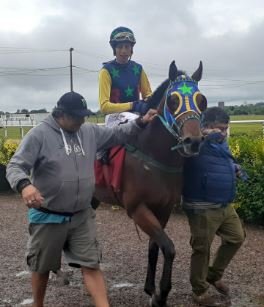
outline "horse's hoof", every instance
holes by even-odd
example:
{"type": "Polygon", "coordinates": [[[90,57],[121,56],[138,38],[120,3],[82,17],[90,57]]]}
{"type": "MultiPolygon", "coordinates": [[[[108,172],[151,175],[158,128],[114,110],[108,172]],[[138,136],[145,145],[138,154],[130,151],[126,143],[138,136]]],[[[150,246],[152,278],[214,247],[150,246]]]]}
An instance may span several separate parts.
{"type": "Polygon", "coordinates": [[[144,290],[145,293],[151,297],[155,294],[155,288],[149,288],[145,287],[144,290]]]}
{"type": "Polygon", "coordinates": [[[166,303],[164,304],[160,304],[157,300],[157,299],[156,295],[153,295],[150,300],[149,302],[149,306],[152,307],[168,307],[166,303]]]}
{"type": "Polygon", "coordinates": [[[153,300],[153,298],[150,298],[149,303],[149,307],[159,307],[153,300]]]}

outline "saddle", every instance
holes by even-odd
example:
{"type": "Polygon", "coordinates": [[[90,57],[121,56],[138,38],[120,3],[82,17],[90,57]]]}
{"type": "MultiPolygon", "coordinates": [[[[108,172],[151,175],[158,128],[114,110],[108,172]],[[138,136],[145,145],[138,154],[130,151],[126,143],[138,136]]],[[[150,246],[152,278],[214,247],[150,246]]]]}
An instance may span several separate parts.
{"type": "Polygon", "coordinates": [[[125,148],[122,146],[118,146],[111,148],[107,154],[107,160],[105,156],[103,159],[96,160],[94,168],[95,172],[96,185],[109,188],[116,193],[120,191],[121,187],[121,179],[123,167],[125,156],[125,148]]]}

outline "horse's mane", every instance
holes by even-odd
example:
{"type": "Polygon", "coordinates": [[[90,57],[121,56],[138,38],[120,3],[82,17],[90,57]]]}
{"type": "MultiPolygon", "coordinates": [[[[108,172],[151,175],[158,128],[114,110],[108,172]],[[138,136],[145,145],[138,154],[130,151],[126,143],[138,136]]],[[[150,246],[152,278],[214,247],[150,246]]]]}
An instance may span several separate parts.
{"type": "Polygon", "coordinates": [[[149,104],[151,108],[156,109],[158,106],[163,96],[165,91],[168,87],[170,81],[171,80],[167,79],[161,83],[152,94],[149,98],[148,100],[148,104],[149,104]]]}

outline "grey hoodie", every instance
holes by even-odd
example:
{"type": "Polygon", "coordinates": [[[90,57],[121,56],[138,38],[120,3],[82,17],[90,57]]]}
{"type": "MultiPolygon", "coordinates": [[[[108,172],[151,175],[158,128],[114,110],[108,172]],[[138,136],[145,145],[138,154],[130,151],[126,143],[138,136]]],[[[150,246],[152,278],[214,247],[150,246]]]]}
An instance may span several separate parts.
{"type": "Polygon", "coordinates": [[[137,134],[142,129],[133,121],[113,128],[109,128],[87,123],[83,124],[77,133],[68,133],[62,130],[51,115],[40,124],[34,128],[25,136],[18,149],[10,161],[7,167],[7,179],[14,190],[16,190],[18,182],[23,179],[30,179],[32,183],[40,192],[44,198],[44,202],[42,206],[50,210],[61,212],[74,212],[85,209],[90,203],[94,190],[95,179],[94,172],[94,162],[97,151],[106,148],[119,144],[126,143],[132,136],[137,134]]]}

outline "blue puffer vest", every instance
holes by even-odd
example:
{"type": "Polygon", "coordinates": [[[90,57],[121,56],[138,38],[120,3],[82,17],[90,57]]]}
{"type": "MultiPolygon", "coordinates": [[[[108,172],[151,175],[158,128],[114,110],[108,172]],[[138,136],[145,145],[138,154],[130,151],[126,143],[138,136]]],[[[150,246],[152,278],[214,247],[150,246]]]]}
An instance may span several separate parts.
{"type": "Polygon", "coordinates": [[[131,101],[135,101],[139,99],[140,83],[141,74],[142,70],[142,66],[134,61],[130,61],[125,64],[119,64],[114,60],[104,64],[103,68],[105,68],[109,73],[111,77],[112,83],[110,96],[110,100],[115,103],[119,103],[131,101]]]}
{"type": "Polygon", "coordinates": [[[232,202],[235,196],[235,187],[236,183],[235,166],[226,142],[220,143],[213,143],[209,141],[205,141],[201,148],[199,155],[195,157],[188,158],[185,160],[184,173],[184,181],[183,196],[186,201],[195,202],[204,202],[221,203],[226,204],[232,202]]]}

